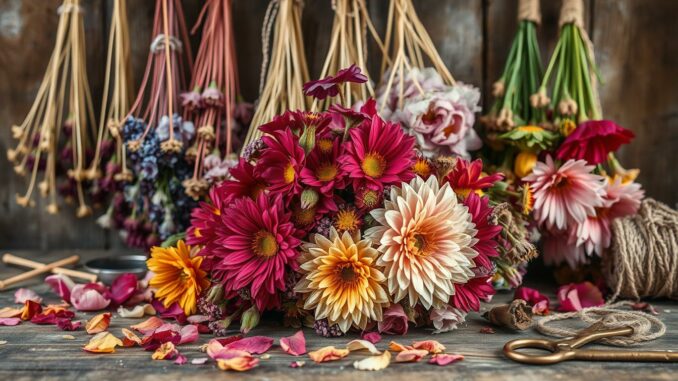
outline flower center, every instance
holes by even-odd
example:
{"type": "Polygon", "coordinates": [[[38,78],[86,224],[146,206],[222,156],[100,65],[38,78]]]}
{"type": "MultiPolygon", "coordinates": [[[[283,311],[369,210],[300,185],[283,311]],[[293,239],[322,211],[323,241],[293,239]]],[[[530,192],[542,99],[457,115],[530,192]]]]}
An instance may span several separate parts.
{"type": "Polygon", "coordinates": [[[290,184],[295,181],[296,173],[293,164],[290,162],[285,168],[283,173],[283,177],[286,184],[290,184]]]}
{"type": "Polygon", "coordinates": [[[319,139],[316,143],[316,145],[320,151],[321,153],[326,154],[330,153],[332,150],[333,146],[333,142],[331,139],[323,138],[324,139],[319,139]]]}
{"type": "Polygon", "coordinates": [[[444,128],[443,131],[446,137],[448,137],[453,134],[459,134],[463,126],[463,122],[462,118],[458,116],[454,116],[453,119],[453,123],[444,128]]]}
{"type": "Polygon", "coordinates": [[[321,181],[331,181],[336,177],[337,173],[337,168],[334,164],[327,162],[323,162],[316,170],[316,174],[317,178],[321,181]]]}
{"type": "Polygon", "coordinates": [[[421,177],[426,178],[430,175],[432,171],[431,167],[426,159],[420,158],[418,159],[417,159],[413,167],[413,172],[421,177]]]}
{"type": "Polygon", "coordinates": [[[311,207],[304,209],[297,205],[293,206],[293,217],[294,221],[297,226],[307,226],[313,224],[316,213],[316,207],[311,207]]]}
{"type": "Polygon", "coordinates": [[[532,133],[537,132],[542,132],[543,130],[543,128],[538,126],[532,125],[526,125],[518,127],[518,130],[524,132],[528,132],[532,133]]]}
{"type": "Polygon", "coordinates": [[[435,250],[435,245],[427,239],[426,235],[416,232],[409,234],[407,241],[407,247],[412,254],[420,256],[426,256],[435,250]]]}
{"type": "Polygon", "coordinates": [[[362,194],[362,200],[361,200],[364,206],[368,208],[373,208],[377,206],[379,202],[379,195],[376,191],[369,189],[362,194]]]}
{"type": "Polygon", "coordinates": [[[256,200],[261,193],[266,189],[266,185],[263,183],[258,182],[254,184],[253,185],[250,189],[249,196],[254,200],[256,200]]]}
{"type": "Polygon", "coordinates": [[[252,244],[252,249],[257,256],[266,257],[266,258],[271,257],[277,254],[279,249],[276,239],[273,234],[265,230],[261,230],[255,234],[252,244]]]}
{"type": "Polygon", "coordinates": [[[359,228],[360,224],[360,220],[357,214],[354,210],[349,209],[345,209],[339,211],[336,216],[335,227],[338,231],[342,231],[354,232],[359,228]]]}
{"type": "Polygon", "coordinates": [[[371,152],[366,155],[361,163],[361,167],[364,173],[368,176],[375,178],[379,178],[383,175],[386,168],[386,162],[382,155],[375,152],[371,152]]]}
{"type": "Polygon", "coordinates": [[[435,111],[434,111],[432,106],[429,106],[429,108],[426,113],[422,115],[421,119],[424,124],[428,124],[428,125],[436,123],[439,118],[435,111]]]}

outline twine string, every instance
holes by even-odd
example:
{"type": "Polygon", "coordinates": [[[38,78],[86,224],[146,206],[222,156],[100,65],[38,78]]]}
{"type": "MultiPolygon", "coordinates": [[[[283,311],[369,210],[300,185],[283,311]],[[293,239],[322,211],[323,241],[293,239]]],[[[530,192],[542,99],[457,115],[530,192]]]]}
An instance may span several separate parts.
{"type": "Polygon", "coordinates": [[[518,7],[518,20],[521,21],[525,20],[527,21],[531,21],[537,24],[541,24],[541,19],[540,4],[539,0],[519,0],[518,7]]]}

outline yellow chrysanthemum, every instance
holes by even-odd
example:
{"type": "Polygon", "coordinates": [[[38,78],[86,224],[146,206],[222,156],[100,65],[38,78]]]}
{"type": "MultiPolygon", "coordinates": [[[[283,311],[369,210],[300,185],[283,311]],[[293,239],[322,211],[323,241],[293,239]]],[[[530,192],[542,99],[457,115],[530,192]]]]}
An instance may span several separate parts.
{"type": "Polygon", "coordinates": [[[304,252],[299,259],[302,278],[296,286],[295,291],[302,294],[307,294],[304,304],[304,309],[311,310],[315,309],[315,318],[318,320],[327,318],[329,325],[337,324],[344,333],[353,326],[360,329],[365,329],[369,321],[382,321],[382,309],[388,307],[389,301],[384,285],[386,278],[376,265],[376,261],[379,254],[372,246],[370,240],[361,240],[359,231],[352,235],[345,231],[341,236],[332,226],[329,239],[319,234],[314,235],[313,242],[305,245],[304,252]]]}
{"type": "Polygon", "coordinates": [[[206,277],[206,272],[200,269],[203,258],[199,256],[191,257],[190,248],[180,239],[175,247],[152,247],[151,256],[147,261],[147,266],[154,274],[149,283],[150,287],[156,288],[155,297],[162,301],[166,308],[176,301],[187,315],[191,315],[196,311],[197,299],[203,289],[209,286],[209,281],[206,277]]]}
{"type": "Polygon", "coordinates": [[[371,215],[380,225],[366,230],[366,237],[380,245],[378,249],[382,254],[377,261],[378,265],[384,266],[384,273],[387,277],[388,289],[396,303],[407,297],[409,305],[413,306],[420,302],[426,309],[445,306],[455,291],[455,284],[464,284],[475,275],[472,269],[475,265],[472,260],[478,253],[472,248],[476,241],[476,231],[467,208],[458,202],[455,193],[447,183],[441,187],[434,175],[425,181],[418,176],[408,183],[403,183],[402,188],[392,187],[389,198],[385,202],[384,208],[372,210],[371,215]]]}

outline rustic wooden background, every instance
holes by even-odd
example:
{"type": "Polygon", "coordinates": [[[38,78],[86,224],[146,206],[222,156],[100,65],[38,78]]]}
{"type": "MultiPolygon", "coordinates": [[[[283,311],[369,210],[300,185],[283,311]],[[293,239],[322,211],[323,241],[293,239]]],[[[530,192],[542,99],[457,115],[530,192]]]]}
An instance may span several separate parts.
{"type": "MultiPolygon", "coordinates": [[[[675,37],[675,23],[678,16],[678,0],[586,0],[587,22],[605,84],[601,91],[604,114],[637,133],[637,139],[621,151],[623,164],[642,169],[640,180],[650,196],[675,206],[678,202],[676,167],[678,140],[678,41],[675,37]]],[[[0,0],[0,153],[0,248],[43,250],[67,248],[109,249],[122,247],[115,233],[102,231],[92,219],[78,220],[67,210],[58,216],[47,215],[40,204],[31,210],[15,205],[14,195],[25,188],[24,179],[16,176],[4,155],[5,150],[14,145],[10,132],[10,126],[21,121],[32,103],[53,46],[60,0],[0,0]]],[[[485,105],[489,102],[489,88],[500,72],[516,26],[516,0],[415,0],[415,6],[448,67],[459,80],[482,86],[485,105]]],[[[247,100],[253,101],[257,95],[261,54],[260,29],[268,0],[234,0],[234,17],[242,92],[247,100]]],[[[83,0],[86,16],[88,67],[93,94],[100,94],[103,86],[104,52],[113,0],[83,0]]],[[[332,19],[330,0],[305,0],[303,27],[307,54],[312,76],[318,75],[327,48],[332,19]]],[[[147,56],[154,0],[128,0],[133,40],[133,64],[139,80],[147,56]]],[[[541,0],[543,20],[539,35],[545,62],[557,39],[557,23],[560,0],[541,0]]],[[[384,31],[388,0],[368,0],[373,20],[379,30],[384,31]]],[[[202,2],[197,0],[184,0],[188,24],[193,24],[202,2]]],[[[371,72],[377,73],[379,59],[372,53],[371,72]]]]}

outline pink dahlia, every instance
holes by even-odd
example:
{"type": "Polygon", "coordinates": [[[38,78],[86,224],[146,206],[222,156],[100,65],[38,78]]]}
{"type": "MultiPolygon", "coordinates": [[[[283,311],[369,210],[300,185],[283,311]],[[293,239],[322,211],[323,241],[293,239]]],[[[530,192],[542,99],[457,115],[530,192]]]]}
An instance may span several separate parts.
{"type": "Polygon", "coordinates": [[[248,288],[253,302],[260,311],[279,306],[279,294],[286,289],[285,272],[288,267],[295,271],[298,266],[296,260],[298,253],[297,249],[302,243],[298,237],[299,233],[291,221],[291,213],[286,212],[282,197],[261,194],[256,201],[249,198],[241,198],[235,201],[222,215],[223,230],[219,232],[219,242],[221,246],[214,255],[219,259],[213,271],[224,286],[225,291],[232,292],[248,288]]]}
{"type": "Polygon", "coordinates": [[[347,82],[358,83],[365,83],[368,79],[365,75],[361,73],[361,69],[355,63],[349,67],[339,71],[333,76],[329,76],[325,78],[308,82],[303,85],[303,90],[305,95],[314,97],[318,99],[324,99],[329,96],[332,97],[339,94],[339,85],[347,82]]]}
{"type": "Polygon", "coordinates": [[[248,197],[252,199],[257,199],[259,195],[265,191],[267,187],[266,183],[255,171],[255,167],[244,159],[240,158],[238,164],[230,169],[230,175],[233,180],[227,180],[215,187],[215,197],[220,199],[222,205],[227,206],[236,199],[244,197],[248,197]]]}
{"type": "Polygon", "coordinates": [[[595,208],[603,206],[604,202],[602,197],[603,177],[592,173],[594,166],[588,164],[583,160],[569,160],[560,166],[555,163],[551,157],[547,155],[546,162],[538,162],[530,175],[522,179],[529,183],[535,199],[534,210],[536,221],[541,224],[545,223],[548,228],[554,228],[564,230],[573,223],[583,223],[587,216],[596,216],[595,208]]]}
{"type": "Polygon", "coordinates": [[[503,179],[503,174],[497,173],[490,175],[483,175],[483,165],[480,159],[470,162],[462,158],[458,158],[453,169],[447,175],[445,178],[455,192],[462,197],[466,197],[469,193],[473,192],[477,193],[494,185],[494,183],[503,179]]]}
{"type": "Polygon", "coordinates": [[[635,214],[638,210],[645,193],[641,188],[640,184],[633,182],[624,183],[620,177],[614,177],[613,179],[609,179],[604,188],[605,192],[604,196],[608,209],[608,215],[610,219],[622,217],[635,214]]]}
{"type": "Polygon", "coordinates": [[[578,247],[576,243],[576,238],[572,232],[576,232],[576,226],[570,231],[559,231],[545,232],[543,239],[543,253],[544,263],[549,266],[559,265],[566,262],[571,268],[575,268],[586,261],[585,252],[578,247]]]}
{"type": "Polygon", "coordinates": [[[349,178],[353,180],[353,187],[356,191],[363,185],[376,190],[381,190],[386,185],[399,185],[412,179],[414,175],[411,168],[415,161],[414,138],[404,133],[398,124],[385,122],[376,115],[370,122],[366,121],[359,126],[350,130],[350,140],[345,146],[345,153],[338,159],[345,171],[349,173],[349,178]]]}
{"type": "Polygon", "coordinates": [[[480,307],[480,301],[490,302],[492,296],[496,293],[491,283],[491,277],[489,276],[475,277],[464,284],[457,284],[454,287],[456,292],[451,296],[449,304],[459,310],[465,312],[469,312],[470,310],[479,311],[480,307]]]}
{"type": "Polygon", "coordinates": [[[264,180],[269,184],[269,190],[273,193],[282,193],[287,197],[301,193],[302,188],[300,181],[300,173],[304,166],[305,160],[305,154],[303,149],[299,144],[299,139],[289,128],[282,131],[275,131],[269,136],[264,136],[262,139],[266,146],[263,150],[255,168],[255,172],[264,180]]]}
{"type": "Polygon", "coordinates": [[[331,196],[335,189],[342,189],[346,187],[345,173],[338,160],[342,153],[342,145],[339,138],[334,138],[329,137],[317,139],[314,149],[307,156],[305,166],[301,172],[301,179],[303,183],[318,190],[318,191],[326,196],[331,196]]]}
{"type": "Polygon", "coordinates": [[[462,201],[471,215],[472,221],[475,225],[477,232],[475,237],[477,241],[473,247],[479,254],[473,259],[477,266],[490,270],[493,266],[491,258],[498,256],[496,238],[502,230],[501,225],[494,225],[490,223],[489,219],[492,213],[493,208],[489,206],[489,197],[481,197],[474,193],[472,193],[462,201]]]}
{"type": "Polygon", "coordinates": [[[609,120],[590,120],[580,124],[565,140],[558,149],[556,154],[558,159],[563,160],[573,159],[576,160],[584,160],[590,164],[598,164],[604,162],[607,158],[609,153],[617,150],[621,145],[630,143],[634,136],[633,132],[623,128],[609,120]]]}

